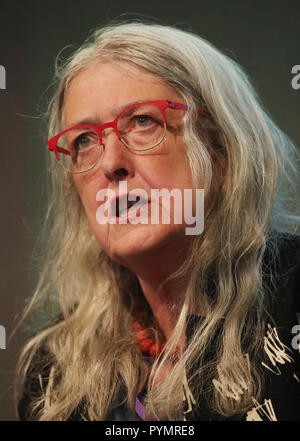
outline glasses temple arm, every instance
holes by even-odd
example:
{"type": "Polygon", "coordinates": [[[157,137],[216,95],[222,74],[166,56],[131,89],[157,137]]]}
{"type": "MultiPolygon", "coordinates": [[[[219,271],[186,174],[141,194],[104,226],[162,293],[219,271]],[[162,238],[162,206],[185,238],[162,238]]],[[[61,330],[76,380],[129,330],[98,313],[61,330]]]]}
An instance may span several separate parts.
{"type": "MultiPolygon", "coordinates": [[[[188,106],[184,104],[174,102],[170,101],[168,101],[168,107],[172,109],[179,110],[187,110],[188,108],[188,106]]],[[[201,109],[197,109],[197,112],[202,115],[209,115],[209,113],[201,109]]]]}
{"type": "Polygon", "coordinates": [[[67,150],[63,148],[56,146],[50,146],[47,148],[51,151],[54,151],[54,153],[59,152],[57,153],[62,153],[70,156],[70,152],[67,150]]]}

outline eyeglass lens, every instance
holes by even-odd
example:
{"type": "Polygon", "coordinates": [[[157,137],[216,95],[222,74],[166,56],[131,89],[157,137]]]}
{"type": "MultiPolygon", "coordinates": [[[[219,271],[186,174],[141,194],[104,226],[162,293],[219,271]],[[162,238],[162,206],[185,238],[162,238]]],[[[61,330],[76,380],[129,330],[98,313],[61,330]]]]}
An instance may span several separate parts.
{"type": "MultiPolygon", "coordinates": [[[[123,143],[132,150],[145,150],[154,147],[160,143],[164,137],[166,128],[161,110],[153,104],[141,104],[127,110],[120,114],[117,120],[117,129],[123,143]]],[[[102,145],[101,147],[98,134],[95,130],[88,127],[82,127],[69,130],[60,137],[57,142],[57,146],[69,152],[68,154],[58,152],[59,157],[63,166],[68,170],[77,173],[88,170],[94,166],[98,161],[101,153],[102,145]]],[[[105,145],[105,132],[102,131],[101,136],[103,145],[105,145]]]]}

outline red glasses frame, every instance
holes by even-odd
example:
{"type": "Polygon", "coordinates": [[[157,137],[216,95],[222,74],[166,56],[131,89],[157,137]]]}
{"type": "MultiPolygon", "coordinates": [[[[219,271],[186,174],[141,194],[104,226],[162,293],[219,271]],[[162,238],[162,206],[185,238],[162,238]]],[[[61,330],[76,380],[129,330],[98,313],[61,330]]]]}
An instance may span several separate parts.
{"type": "MultiPolygon", "coordinates": [[[[113,128],[119,140],[128,147],[123,140],[118,131],[117,126],[118,120],[124,113],[133,108],[141,105],[148,104],[152,104],[159,108],[163,116],[165,126],[167,122],[166,119],[165,110],[168,108],[176,110],[182,110],[186,111],[188,109],[187,105],[180,103],[175,102],[168,100],[157,100],[153,101],[150,101],[138,103],[132,105],[123,110],[114,120],[110,122],[104,123],[98,126],[88,125],[77,125],[73,127],[64,130],[53,137],[47,141],[49,151],[53,151],[58,161],[61,161],[57,153],[62,153],[67,155],[71,155],[69,151],[61,147],[57,146],[57,142],[60,137],[67,132],[73,129],[81,128],[86,127],[95,130],[99,137],[100,145],[103,145],[102,138],[102,131],[107,128],[113,128]]],[[[201,109],[196,110],[199,114],[208,116],[210,114],[201,109]]],[[[147,150],[155,147],[154,145],[147,150]]]]}

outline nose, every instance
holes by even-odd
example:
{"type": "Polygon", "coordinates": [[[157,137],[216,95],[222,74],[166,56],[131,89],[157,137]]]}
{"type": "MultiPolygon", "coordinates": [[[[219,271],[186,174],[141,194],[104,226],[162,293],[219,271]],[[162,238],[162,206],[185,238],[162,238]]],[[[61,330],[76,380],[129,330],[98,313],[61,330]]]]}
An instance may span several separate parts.
{"type": "Polygon", "coordinates": [[[134,172],[133,155],[117,136],[117,134],[112,127],[102,130],[101,137],[103,150],[101,154],[100,161],[100,166],[104,175],[111,181],[117,181],[126,179],[133,176],[134,172]]]}

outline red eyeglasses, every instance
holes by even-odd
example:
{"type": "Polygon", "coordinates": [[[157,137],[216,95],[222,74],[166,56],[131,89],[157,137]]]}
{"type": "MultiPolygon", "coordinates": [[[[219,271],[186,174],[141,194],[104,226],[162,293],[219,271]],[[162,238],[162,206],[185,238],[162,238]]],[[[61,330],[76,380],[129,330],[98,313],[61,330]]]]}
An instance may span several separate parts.
{"type": "MultiPolygon", "coordinates": [[[[162,142],[166,134],[166,130],[167,124],[165,112],[167,108],[186,111],[187,105],[167,100],[157,100],[134,104],[126,108],[116,117],[114,121],[105,123],[98,126],[88,125],[79,125],[66,129],[53,137],[47,143],[49,150],[54,152],[57,159],[66,170],[72,173],[82,173],[91,169],[98,163],[101,153],[103,145],[102,136],[102,131],[108,128],[113,128],[119,140],[130,149],[136,151],[143,151],[151,149],[155,147],[162,142]]],[[[210,115],[202,109],[198,109],[198,113],[205,116],[210,115]]]]}

